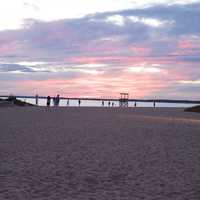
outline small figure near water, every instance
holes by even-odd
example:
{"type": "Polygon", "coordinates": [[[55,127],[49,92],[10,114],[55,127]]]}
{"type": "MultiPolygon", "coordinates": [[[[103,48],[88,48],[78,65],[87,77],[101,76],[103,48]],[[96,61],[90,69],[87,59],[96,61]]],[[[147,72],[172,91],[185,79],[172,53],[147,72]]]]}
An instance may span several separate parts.
{"type": "Polygon", "coordinates": [[[114,107],[114,102],[112,102],[112,107],[114,107]]]}
{"type": "Polygon", "coordinates": [[[36,105],[38,105],[38,101],[39,97],[37,93],[35,97],[36,105]]]}
{"type": "Polygon", "coordinates": [[[67,106],[69,106],[69,98],[67,101],[67,106]]]}
{"type": "Polygon", "coordinates": [[[109,108],[111,103],[111,102],[109,100],[108,105],[109,108]]]}
{"type": "Polygon", "coordinates": [[[156,102],[154,100],[153,105],[155,109],[156,106],[156,102]]]}
{"type": "Polygon", "coordinates": [[[104,108],[104,101],[102,101],[102,105],[104,108]]]}
{"type": "Polygon", "coordinates": [[[51,97],[49,95],[47,98],[47,105],[49,108],[51,101],[51,97]]]}
{"type": "Polygon", "coordinates": [[[56,97],[53,97],[53,106],[56,106],[56,97]]]}
{"type": "Polygon", "coordinates": [[[78,103],[80,108],[81,102],[81,100],[79,98],[78,103]]]}
{"type": "Polygon", "coordinates": [[[60,99],[60,95],[55,96],[57,97],[53,97],[53,105],[55,106],[59,106],[60,99]]]}
{"type": "Polygon", "coordinates": [[[134,106],[137,107],[137,102],[135,100],[134,106]]]}
{"type": "Polygon", "coordinates": [[[60,99],[60,95],[57,95],[56,98],[56,106],[59,106],[60,99]]]}

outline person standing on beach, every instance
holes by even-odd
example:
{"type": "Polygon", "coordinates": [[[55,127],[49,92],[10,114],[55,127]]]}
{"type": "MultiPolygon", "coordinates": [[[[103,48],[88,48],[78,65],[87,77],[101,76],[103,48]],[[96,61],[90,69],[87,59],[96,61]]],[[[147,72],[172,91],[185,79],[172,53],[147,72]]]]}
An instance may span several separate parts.
{"type": "Polygon", "coordinates": [[[60,98],[60,96],[58,94],[56,97],[56,106],[59,106],[60,98]]]}
{"type": "Polygon", "coordinates": [[[38,101],[39,97],[37,93],[35,97],[36,103],[36,105],[38,105],[38,101]]]}
{"type": "Polygon", "coordinates": [[[136,100],[134,106],[137,107],[137,103],[136,100]]]}
{"type": "Polygon", "coordinates": [[[53,97],[53,106],[56,106],[56,97],[53,97]]]}
{"type": "Polygon", "coordinates": [[[102,107],[104,107],[104,101],[102,99],[102,107]]]}
{"type": "Polygon", "coordinates": [[[154,100],[153,105],[155,109],[156,105],[155,101],[154,100]]]}
{"type": "Polygon", "coordinates": [[[112,102],[112,107],[114,107],[114,102],[112,102]]]}
{"type": "Polygon", "coordinates": [[[78,103],[80,108],[81,102],[81,100],[79,98],[78,103]]]}
{"type": "Polygon", "coordinates": [[[69,98],[67,101],[67,106],[69,106],[69,98]]]}
{"type": "Polygon", "coordinates": [[[47,106],[49,107],[50,106],[51,98],[49,95],[47,98],[47,106]]]}
{"type": "Polygon", "coordinates": [[[108,105],[110,108],[110,104],[111,104],[109,100],[108,105]]]}

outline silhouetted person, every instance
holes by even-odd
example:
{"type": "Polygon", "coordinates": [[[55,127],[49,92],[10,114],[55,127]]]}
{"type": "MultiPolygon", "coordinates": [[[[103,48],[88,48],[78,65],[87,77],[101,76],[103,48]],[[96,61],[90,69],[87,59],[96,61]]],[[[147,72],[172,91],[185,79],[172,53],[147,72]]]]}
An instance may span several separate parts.
{"type": "Polygon", "coordinates": [[[80,108],[81,102],[81,100],[79,98],[78,103],[80,108]]]}
{"type": "Polygon", "coordinates": [[[114,102],[112,102],[112,107],[114,107],[114,102]]]}
{"type": "Polygon", "coordinates": [[[156,102],[154,100],[153,105],[155,109],[156,106],[156,102]]]}
{"type": "Polygon", "coordinates": [[[56,97],[53,97],[53,106],[56,106],[56,97]]]}
{"type": "Polygon", "coordinates": [[[60,98],[60,96],[58,94],[56,97],[56,106],[59,106],[60,98]]]}
{"type": "Polygon", "coordinates": [[[67,106],[69,106],[69,98],[67,101],[67,106]]]}
{"type": "Polygon", "coordinates": [[[35,100],[37,106],[38,104],[38,99],[39,97],[36,93],[35,100]]]}
{"type": "Polygon", "coordinates": [[[102,105],[104,108],[104,101],[102,101],[102,105]]]}
{"type": "Polygon", "coordinates": [[[134,106],[137,107],[137,102],[136,103],[135,101],[134,106]]]}
{"type": "Polygon", "coordinates": [[[110,108],[110,104],[111,104],[109,100],[108,105],[110,108]]]}
{"type": "Polygon", "coordinates": [[[49,95],[47,98],[47,106],[49,107],[50,106],[51,98],[49,95]]]}

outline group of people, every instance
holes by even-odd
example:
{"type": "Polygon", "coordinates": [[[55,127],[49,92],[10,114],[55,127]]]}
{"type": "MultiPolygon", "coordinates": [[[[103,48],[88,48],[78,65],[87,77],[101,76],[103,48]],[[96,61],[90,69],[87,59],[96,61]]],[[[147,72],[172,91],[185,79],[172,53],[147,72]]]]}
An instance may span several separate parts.
{"type": "MultiPolygon", "coordinates": [[[[53,102],[53,106],[59,106],[60,100],[60,96],[58,95],[52,98],[53,102]]],[[[49,107],[51,104],[51,97],[49,96],[47,96],[47,106],[49,107]]],[[[113,107],[115,106],[114,102],[108,101],[108,107],[113,107]]],[[[78,105],[80,108],[81,104],[81,99],[78,99],[78,105]]],[[[38,103],[38,95],[36,95],[36,106],[38,103]]],[[[105,105],[104,99],[102,102],[102,107],[106,106],[105,105]]],[[[154,109],[156,107],[156,103],[154,100],[153,105],[154,109]]],[[[69,106],[69,98],[67,101],[67,106],[69,106]]],[[[137,102],[136,103],[135,101],[134,106],[137,107],[137,102]]]]}
{"type": "MultiPolygon", "coordinates": [[[[55,106],[59,106],[60,98],[60,96],[58,95],[55,97],[53,97],[53,105],[55,106]]],[[[51,98],[49,95],[47,98],[47,106],[50,106],[51,104],[51,98]]]]}
{"type": "MultiPolygon", "coordinates": [[[[59,106],[60,100],[60,96],[58,95],[52,98],[49,96],[47,96],[47,101],[46,105],[49,107],[51,104],[51,98],[53,101],[53,106],[59,106]]],[[[114,102],[108,101],[108,107],[112,107],[110,106],[114,107],[115,106],[114,102]]],[[[78,105],[80,108],[81,104],[81,99],[78,99],[78,105]]],[[[103,100],[102,102],[102,106],[104,107],[105,106],[105,102],[103,100]]],[[[66,106],[69,106],[69,99],[67,99],[67,103],[66,106]]]]}
{"type": "MultiPolygon", "coordinates": [[[[58,95],[52,98],[53,102],[53,106],[57,106],[58,108],[60,101],[60,96],[58,95]]],[[[51,97],[49,96],[47,96],[47,106],[49,107],[51,104],[51,97]]],[[[79,98],[78,103],[79,107],[81,105],[81,101],[79,98]]],[[[69,98],[67,101],[67,106],[69,106],[69,98]]]]}
{"type": "MultiPolygon", "coordinates": [[[[108,101],[108,107],[112,107],[110,106],[114,107],[115,103],[114,105],[114,102],[110,103],[112,102],[108,101]]],[[[103,108],[105,104],[103,100],[102,103],[103,108]]]]}

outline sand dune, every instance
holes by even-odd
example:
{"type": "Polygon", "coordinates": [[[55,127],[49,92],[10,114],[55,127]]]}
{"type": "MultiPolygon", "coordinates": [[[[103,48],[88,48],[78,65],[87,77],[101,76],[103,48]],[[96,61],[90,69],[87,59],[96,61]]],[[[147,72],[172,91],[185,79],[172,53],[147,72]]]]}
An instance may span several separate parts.
{"type": "Polygon", "coordinates": [[[182,109],[168,108],[136,108],[129,109],[109,108],[58,108],[30,107],[20,108],[0,108],[0,200],[79,200],[113,200],[200,200],[200,114],[186,113],[182,109]]]}

